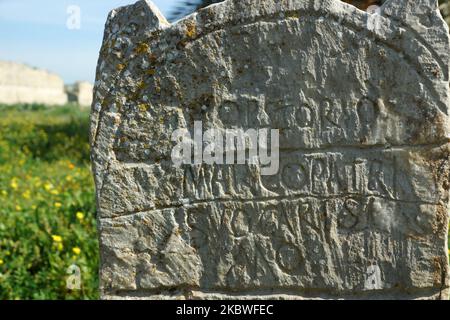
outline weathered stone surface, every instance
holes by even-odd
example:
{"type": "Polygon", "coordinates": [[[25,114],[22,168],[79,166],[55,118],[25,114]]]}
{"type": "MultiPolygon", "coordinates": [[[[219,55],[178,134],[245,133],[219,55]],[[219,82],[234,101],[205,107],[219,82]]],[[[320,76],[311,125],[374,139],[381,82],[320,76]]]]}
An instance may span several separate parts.
{"type": "Polygon", "coordinates": [[[67,85],[65,89],[68,95],[69,102],[75,103],[83,107],[87,107],[92,105],[93,95],[93,86],[90,82],[80,81],[71,85],[67,85]]]}
{"type": "Polygon", "coordinates": [[[93,169],[96,181],[101,247],[101,289],[103,298],[394,298],[447,298],[449,291],[447,246],[450,136],[449,101],[449,31],[440,15],[435,0],[393,0],[385,2],[380,14],[368,14],[342,2],[330,0],[228,0],[170,25],[148,0],[112,11],[108,19],[97,71],[91,129],[93,169]],[[280,128],[280,170],[275,176],[263,176],[257,165],[185,165],[176,169],[171,160],[173,129],[187,127],[191,132],[194,120],[201,120],[207,128],[280,128]]]}
{"type": "Polygon", "coordinates": [[[47,71],[29,67],[25,65],[17,63],[0,61],[0,103],[5,104],[32,103],[38,103],[52,105],[62,105],[67,103],[67,96],[64,90],[64,82],[58,75],[50,73],[47,71]]]}

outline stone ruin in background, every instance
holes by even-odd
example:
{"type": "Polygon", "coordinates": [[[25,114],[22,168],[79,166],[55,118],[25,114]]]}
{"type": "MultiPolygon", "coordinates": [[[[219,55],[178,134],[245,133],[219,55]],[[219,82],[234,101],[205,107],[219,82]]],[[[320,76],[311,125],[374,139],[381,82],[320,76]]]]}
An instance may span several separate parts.
{"type": "Polygon", "coordinates": [[[87,107],[92,105],[93,93],[93,86],[90,82],[80,81],[72,85],[68,85],[64,88],[67,93],[68,97],[68,101],[76,104],[80,106],[87,107]]]}
{"type": "Polygon", "coordinates": [[[29,104],[36,103],[52,105],[62,105],[67,103],[67,96],[64,90],[64,82],[58,75],[50,73],[47,71],[34,68],[21,64],[17,63],[0,61],[0,103],[5,104],[29,104]]]}
{"type": "Polygon", "coordinates": [[[41,104],[53,106],[59,106],[67,104],[69,102],[85,107],[91,106],[93,93],[93,85],[88,82],[76,82],[75,84],[65,86],[62,77],[48,71],[27,66],[19,63],[0,61],[0,104],[10,105],[23,104],[41,104]]]}
{"type": "Polygon", "coordinates": [[[379,14],[368,14],[340,1],[328,0],[229,0],[200,11],[174,24],[169,24],[150,0],[113,10],[108,19],[98,65],[91,125],[92,160],[97,192],[101,254],[101,293],[103,298],[150,299],[194,298],[364,298],[407,299],[414,298],[447,299],[449,292],[447,238],[449,203],[449,130],[449,30],[440,15],[435,0],[389,0],[383,6],[379,14]],[[252,164],[174,166],[170,155],[174,145],[171,135],[175,129],[186,128],[192,132],[195,121],[202,121],[204,128],[270,128],[280,130],[280,168],[276,175],[262,176],[260,166],[252,164]]]}

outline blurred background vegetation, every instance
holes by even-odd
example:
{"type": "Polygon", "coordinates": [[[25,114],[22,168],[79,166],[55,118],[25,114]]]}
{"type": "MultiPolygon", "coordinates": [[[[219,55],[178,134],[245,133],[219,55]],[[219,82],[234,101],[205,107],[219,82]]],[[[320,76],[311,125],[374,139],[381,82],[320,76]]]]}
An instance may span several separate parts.
{"type": "MultiPolygon", "coordinates": [[[[98,299],[98,247],[96,227],[94,188],[90,172],[88,132],[89,120],[89,111],[70,106],[54,108],[40,105],[0,106],[0,197],[0,279],[0,299],[98,299]],[[69,291],[66,286],[67,270],[73,263],[80,267],[82,279],[81,290],[69,291]]],[[[204,1],[188,1],[173,10],[171,18],[176,19],[219,0],[206,0],[204,1]]],[[[448,23],[450,23],[450,0],[440,0],[440,7],[448,23]]]]}
{"type": "Polygon", "coordinates": [[[92,299],[98,297],[98,249],[95,216],[95,206],[93,182],[90,173],[88,136],[89,112],[72,106],[54,108],[40,105],[17,105],[15,106],[0,106],[0,193],[0,290],[0,299],[92,299]],[[66,270],[74,263],[81,269],[82,282],[80,290],[71,291],[66,289],[66,270]]]}
{"type": "Polygon", "coordinates": [[[450,0],[439,0],[440,6],[441,11],[447,23],[450,25],[450,0]]]}

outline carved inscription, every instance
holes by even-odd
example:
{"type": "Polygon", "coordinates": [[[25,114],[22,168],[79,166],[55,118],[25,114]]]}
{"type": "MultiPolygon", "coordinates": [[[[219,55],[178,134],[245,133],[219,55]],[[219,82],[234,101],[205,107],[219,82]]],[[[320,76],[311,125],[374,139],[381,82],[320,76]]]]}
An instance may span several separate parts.
{"type": "Polygon", "coordinates": [[[165,20],[153,4],[143,0],[113,12],[108,20],[98,68],[91,129],[92,157],[96,185],[102,258],[101,272],[102,298],[299,298],[385,298],[442,298],[449,289],[447,251],[450,169],[448,68],[450,39],[433,0],[419,0],[413,7],[408,0],[389,0],[374,14],[362,12],[339,1],[318,1],[230,0],[207,8],[172,25],[165,20]],[[258,138],[242,153],[225,146],[211,147],[222,139],[205,142],[205,134],[194,129],[199,125],[209,134],[230,130],[256,132],[273,129],[279,131],[279,148],[275,154],[258,138]],[[176,145],[182,152],[184,144],[172,139],[172,132],[182,130],[193,142],[192,152],[198,161],[173,163],[172,152],[176,145]],[[262,150],[279,156],[275,174],[264,175],[262,162],[248,161],[262,150]],[[196,157],[195,150],[214,150],[208,159],[221,159],[207,163],[196,157]],[[222,160],[226,156],[240,160],[233,164],[222,160]]]}

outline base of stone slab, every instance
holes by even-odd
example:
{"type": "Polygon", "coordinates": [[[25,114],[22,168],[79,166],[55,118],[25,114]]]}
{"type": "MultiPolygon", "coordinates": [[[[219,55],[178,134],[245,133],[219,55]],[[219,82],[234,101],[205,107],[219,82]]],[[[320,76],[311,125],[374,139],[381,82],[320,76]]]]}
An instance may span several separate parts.
{"type": "Polygon", "coordinates": [[[158,294],[142,292],[130,292],[114,294],[103,294],[101,298],[104,300],[448,300],[450,297],[450,289],[426,288],[428,289],[416,289],[408,292],[404,291],[389,290],[365,291],[342,294],[343,295],[327,293],[306,294],[272,293],[274,294],[261,293],[259,294],[256,292],[249,294],[210,292],[195,291],[181,292],[170,294],[164,293],[158,294]]]}

